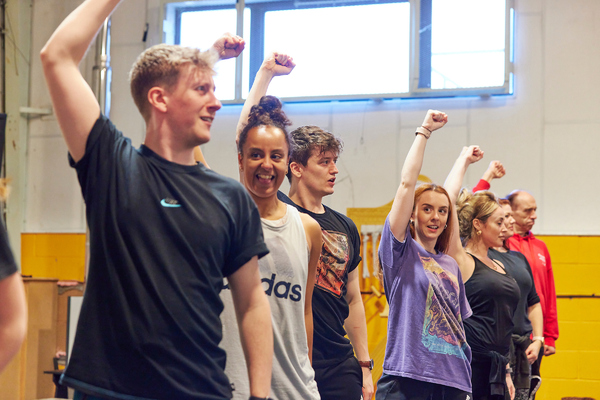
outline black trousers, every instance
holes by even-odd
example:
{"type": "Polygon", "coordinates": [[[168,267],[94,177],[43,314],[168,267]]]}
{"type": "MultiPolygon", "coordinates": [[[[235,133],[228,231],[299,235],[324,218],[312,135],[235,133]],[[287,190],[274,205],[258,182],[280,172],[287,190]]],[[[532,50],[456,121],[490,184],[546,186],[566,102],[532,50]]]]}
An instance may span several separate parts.
{"type": "Polygon", "coordinates": [[[472,400],[471,394],[456,388],[408,378],[390,375],[384,373],[377,384],[376,400],[472,400]]]}
{"type": "Polygon", "coordinates": [[[352,356],[339,364],[323,368],[314,368],[315,374],[315,379],[317,383],[319,392],[322,400],[360,400],[362,396],[362,384],[363,380],[361,367],[356,358],[352,356]]]}

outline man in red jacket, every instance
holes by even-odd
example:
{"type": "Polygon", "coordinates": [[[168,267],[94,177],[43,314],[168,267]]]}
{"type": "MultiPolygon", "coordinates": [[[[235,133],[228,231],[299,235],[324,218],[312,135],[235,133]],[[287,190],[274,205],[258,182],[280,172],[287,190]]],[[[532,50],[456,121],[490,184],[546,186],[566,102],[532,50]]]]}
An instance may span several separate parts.
{"type": "MultiPolygon", "coordinates": [[[[534,197],[525,191],[516,190],[510,193],[508,197],[511,205],[515,222],[514,227],[515,232],[514,236],[508,239],[509,249],[518,251],[525,255],[531,267],[537,292],[539,296],[543,314],[544,326],[544,347],[543,356],[549,356],[556,353],[555,342],[558,338],[559,333],[556,304],[556,296],[553,273],[549,252],[544,242],[536,238],[531,231],[537,217],[537,206],[534,197]]],[[[532,367],[532,376],[539,376],[539,368],[542,358],[541,354],[532,367]]]]}

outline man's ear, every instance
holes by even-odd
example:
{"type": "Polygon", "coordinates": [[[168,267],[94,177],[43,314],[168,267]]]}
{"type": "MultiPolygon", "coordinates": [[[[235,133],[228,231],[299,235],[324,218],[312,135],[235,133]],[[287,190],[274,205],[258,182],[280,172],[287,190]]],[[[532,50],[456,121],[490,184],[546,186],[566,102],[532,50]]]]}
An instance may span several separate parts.
{"type": "Polygon", "coordinates": [[[299,179],[301,178],[304,170],[304,168],[300,163],[293,161],[289,164],[289,168],[292,175],[299,179]]]}
{"type": "Polygon", "coordinates": [[[147,97],[148,101],[152,107],[156,109],[160,112],[165,113],[167,110],[168,99],[168,95],[164,89],[158,86],[156,86],[151,88],[148,92],[147,97]]]}

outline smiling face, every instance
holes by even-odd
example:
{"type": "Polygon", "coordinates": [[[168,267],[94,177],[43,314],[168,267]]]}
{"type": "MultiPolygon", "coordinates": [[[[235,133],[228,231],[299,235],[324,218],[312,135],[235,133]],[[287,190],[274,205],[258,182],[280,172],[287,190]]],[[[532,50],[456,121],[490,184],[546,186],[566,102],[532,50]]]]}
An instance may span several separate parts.
{"type": "Polygon", "coordinates": [[[508,232],[505,223],[504,224],[505,213],[502,207],[497,207],[495,211],[490,215],[484,223],[478,220],[474,220],[473,222],[476,228],[481,232],[480,237],[484,244],[487,248],[494,247],[501,247],[508,232]]]}
{"type": "Polygon", "coordinates": [[[444,194],[429,190],[424,192],[417,200],[411,217],[414,223],[416,239],[427,248],[430,244],[433,247],[444,230],[447,222],[450,206],[448,199],[444,194]]]}
{"type": "Polygon", "coordinates": [[[188,65],[181,68],[177,82],[173,87],[165,89],[165,99],[167,103],[168,125],[183,146],[192,148],[210,141],[210,129],[216,113],[221,107],[220,101],[215,97],[213,80],[211,72],[188,65]]]}
{"type": "Polygon", "coordinates": [[[320,152],[314,149],[305,166],[300,166],[301,176],[299,183],[311,193],[316,198],[323,197],[334,193],[334,188],[336,176],[339,172],[336,165],[338,157],[334,152],[330,151],[320,152]]]}
{"type": "Polygon", "coordinates": [[[248,131],[247,138],[243,146],[242,154],[238,154],[239,165],[244,177],[244,184],[254,199],[267,197],[276,196],[278,190],[282,183],[287,171],[289,150],[285,135],[281,129],[271,126],[260,125],[248,131]]]}

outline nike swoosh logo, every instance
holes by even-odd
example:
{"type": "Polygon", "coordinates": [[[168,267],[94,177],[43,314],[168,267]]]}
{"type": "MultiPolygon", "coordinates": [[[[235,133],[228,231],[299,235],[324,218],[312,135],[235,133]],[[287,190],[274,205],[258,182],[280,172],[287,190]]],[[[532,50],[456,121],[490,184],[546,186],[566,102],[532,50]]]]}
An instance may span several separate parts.
{"type": "Polygon", "coordinates": [[[181,204],[178,204],[175,200],[169,199],[162,199],[160,203],[163,207],[172,208],[176,208],[181,207],[181,204]],[[168,200],[169,202],[166,201],[168,200]],[[170,203],[173,202],[175,203],[170,203]]]}

